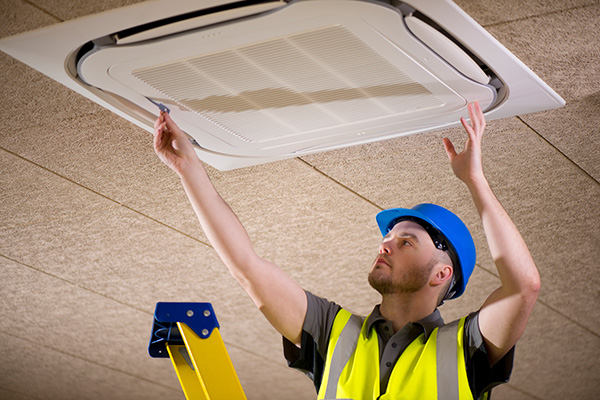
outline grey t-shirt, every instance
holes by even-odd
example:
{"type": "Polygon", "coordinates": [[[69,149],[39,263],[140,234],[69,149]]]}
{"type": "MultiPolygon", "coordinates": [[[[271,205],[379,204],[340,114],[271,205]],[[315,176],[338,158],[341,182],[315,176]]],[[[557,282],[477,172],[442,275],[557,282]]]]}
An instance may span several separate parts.
{"type": "MultiPolygon", "coordinates": [[[[306,291],[308,303],[307,312],[304,323],[300,348],[283,338],[284,353],[289,366],[302,371],[312,379],[318,392],[322,379],[330,332],[335,318],[341,306],[306,291]]],[[[399,331],[394,333],[391,323],[384,320],[377,305],[367,319],[369,333],[373,327],[378,336],[380,353],[380,392],[385,393],[391,372],[400,355],[412,341],[422,334],[427,338],[435,328],[445,324],[437,308],[432,314],[421,320],[407,324],[399,331]]],[[[489,362],[478,323],[478,312],[474,312],[467,317],[464,331],[466,368],[470,386],[475,400],[499,384],[508,382],[512,369],[514,348],[492,367],[489,362]]]]}

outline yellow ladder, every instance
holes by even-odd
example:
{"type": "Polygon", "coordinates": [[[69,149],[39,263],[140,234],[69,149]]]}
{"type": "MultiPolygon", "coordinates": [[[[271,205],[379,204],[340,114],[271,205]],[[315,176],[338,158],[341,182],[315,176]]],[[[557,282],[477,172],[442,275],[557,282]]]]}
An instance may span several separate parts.
{"type": "Polygon", "coordinates": [[[148,351],[151,357],[165,358],[170,357],[187,400],[245,400],[246,398],[219,331],[219,325],[212,307],[211,303],[173,303],[159,302],[156,306],[151,338],[148,351]]]}

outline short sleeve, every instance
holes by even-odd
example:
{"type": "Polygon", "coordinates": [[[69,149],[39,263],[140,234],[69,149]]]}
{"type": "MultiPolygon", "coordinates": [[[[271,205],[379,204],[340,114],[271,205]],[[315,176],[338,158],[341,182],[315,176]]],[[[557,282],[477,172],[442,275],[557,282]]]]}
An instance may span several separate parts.
{"type": "Polygon", "coordinates": [[[480,329],[478,320],[479,312],[474,312],[469,315],[466,320],[464,333],[465,337],[465,355],[467,374],[472,392],[476,400],[497,385],[508,382],[512,371],[515,349],[514,347],[500,360],[493,366],[490,365],[480,329]]]}
{"type": "Polygon", "coordinates": [[[340,306],[323,298],[316,296],[309,292],[306,292],[307,298],[307,311],[304,322],[300,349],[284,337],[283,342],[284,355],[289,367],[300,370],[313,380],[316,390],[318,391],[322,380],[329,336],[335,318],[340,308],[340,306]]]}

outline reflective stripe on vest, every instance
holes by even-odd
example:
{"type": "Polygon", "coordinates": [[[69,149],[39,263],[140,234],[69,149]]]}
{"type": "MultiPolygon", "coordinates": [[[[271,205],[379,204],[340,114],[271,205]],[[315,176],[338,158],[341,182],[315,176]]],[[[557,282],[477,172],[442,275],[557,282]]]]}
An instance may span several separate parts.
{"type": "Polygon", "coordinates": [[[337,315],[332,327],[323,379],[318,397],[319,400],[348,399],[358,400],[377,399],[385,400],[414,399],[451,400],[473,400],[466,374],[463,347],[464,318],[434,330],[426,343],[422,334],[410,344],[401,355],[393,369],[388,384],[386,393],[380,395],[379,372],[379,348],[377,334],[367,336],[365,319],[354,315],[343,309],[337,315]]]}

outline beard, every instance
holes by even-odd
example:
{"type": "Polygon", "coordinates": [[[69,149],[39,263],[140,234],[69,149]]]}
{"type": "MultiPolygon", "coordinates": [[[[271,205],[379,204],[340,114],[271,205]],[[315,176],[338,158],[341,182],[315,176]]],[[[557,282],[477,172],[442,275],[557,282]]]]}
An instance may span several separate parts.
{"type": "Polygon", "coordinates": [[[368,281],[371,287],[378,291],[381,295],[398,294],[405,294],[414,293],[418,291],[428,284],[431,271],[436,263],[433,259],[425,266],[417,265],[410,265],[401,276],[401,279],[397,279],[391,274],[380,274],[377,267],[371,271],[368,276],[368,281]]]}

